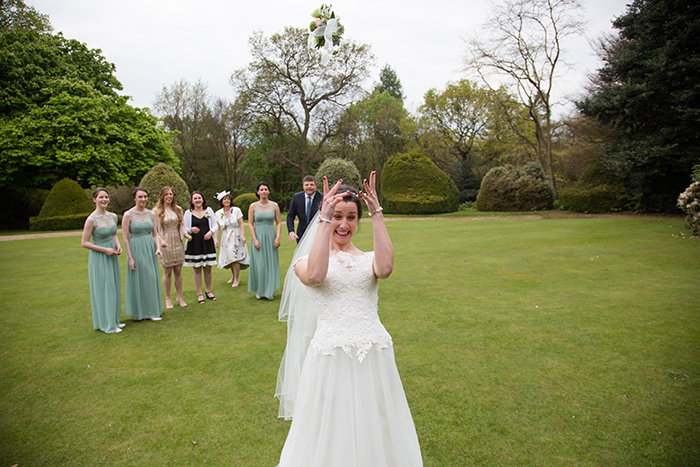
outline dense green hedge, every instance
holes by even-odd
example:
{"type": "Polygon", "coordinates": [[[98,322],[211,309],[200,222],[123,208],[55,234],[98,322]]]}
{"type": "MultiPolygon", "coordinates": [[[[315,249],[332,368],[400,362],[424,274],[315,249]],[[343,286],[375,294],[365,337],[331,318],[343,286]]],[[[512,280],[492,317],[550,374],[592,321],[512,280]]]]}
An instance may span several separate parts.
{"type": "Polygon", "coordinates": [[[384,212],[394,214],[431,214],[453,212],[459,210],[459,193],[453,181],[426,156],[416,152],[410,152],[389,157],[382,170],[380,189],[381,187],[380,199],[384,212]]]}
{"type": "Polygon", "coordinates": [[[259,200],[259,199],[255,193],[245,193],[236,197],[233,201],[233,205],[240,208],[245,220],[248,220],[248,213],[250,205],[259,200]]]}
{"type": "Polygon", "coordinates": [[[503,212],[541,210],[552,209],[554,201],[554,192],[547,179],[545,172],[539,164],[531,162],[521,167],[507,165],[493,168],[484,176],[476,202],[477,210],[482,211],[496,211],[503,212]]]}
{"type": "Polygon", "coordinates": [[[317,186],[321,192],[323,189],[323,177],[327,177],[330,186],[336,183],[339,179],[343,179],[343,184],[354,187],[359,190],[363,190],[361,175],[354,162],[338,158],[327,158],[321,165],[317,171],[315,177],[317,186]]]}
{"type": "Polygon", "coordinates": [[[607,213],[619,211],[627,209],[629,202],[626,192],[622,187],[608,185],[590,186],[591,187],[579,186],[560,190],[559,195],[559,205],[561,209],[577,212],[590,213],[607,213]]]}
{"type": "Polygon", "coordinates": [[[30,231],[53,231],[70,230],[83,229],[86,219],[92,213],[85,213],[83,214],[74,214],[62,216],[44,217],[34,217],[30,218],[30,231]]]}
{"type": "Polygon", "coordinates": [[[147,207],[152,210],[160,195],[160,190],[165,186],[170,186],[172,190],[177,204],[184,210],[189,209],[190,195],[186,182],[181,178],[173,168],[163,163],[159,163],[143,176],[139,185],[147,190],[149,197],[147,207]]]}
{"type": "Polygon", "coordinates": [[[40,218],[63,216],[75,214],[90,214],[95,208],[93,201],[88,197],[82,187],[76,182],[67,178],[64,178],[55,184],[50,191],[38,216],[40,218]]]}

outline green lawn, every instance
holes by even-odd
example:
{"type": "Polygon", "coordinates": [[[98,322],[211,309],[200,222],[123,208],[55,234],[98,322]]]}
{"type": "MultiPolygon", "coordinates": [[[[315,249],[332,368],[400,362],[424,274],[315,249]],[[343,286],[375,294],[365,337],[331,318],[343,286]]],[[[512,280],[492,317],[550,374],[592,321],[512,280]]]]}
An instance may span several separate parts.
{"type": "MultiPolygon", "coordinates": [[[[700,457],[700,239],[685,238],[682,218],[629,217],[617,218],[395,220],[388,223],[396,251],[395,273],[380,285],[380,315],[394,339],[397,362],[414,417],[426,466],[696,466],[700,457]]],[[[213,291],[220,300],[197,305],[191,271],[185,269],[185,295],[190,307],[168,311],[161,322],[127,323],[122,334],[108,335],[92,330],[87,278],[87,250],[80,248],[78,236],[0,242],[0,466],[276,466],[290,423],[277,419],[276,372],[286,342],[286,326],[276,320],[280,293],[273,302],[259,301],[246,291],[247,271],[242,272],[242,288],[227,287],[228,272],[215,270],[213,291]]],[[[363,222],[355,244],[371,250],[371,225],[363,222]]],[[[284,275],[294,246],[283,238],[280,263],[284,275]]]]}

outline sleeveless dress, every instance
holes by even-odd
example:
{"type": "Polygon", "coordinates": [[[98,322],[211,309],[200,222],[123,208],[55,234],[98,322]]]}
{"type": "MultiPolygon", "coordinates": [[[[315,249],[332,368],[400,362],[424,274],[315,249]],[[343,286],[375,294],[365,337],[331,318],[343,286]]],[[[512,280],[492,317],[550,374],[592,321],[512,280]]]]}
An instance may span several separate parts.
{"type": "Polygon", "coordinates": [[[340,252],[329,259],[329,267],[326,279],[320,286],[309,288],[313,305],[318,312],[317,325],[302,370],[292,424],[281,455],[279,467],[418,467],[423,465],[416,431],[395,362],[391,337],[378,318],[378,282],[373,272],[373,252],[355,256],[348,253],[340,252]]]}
{"type": "Polygon", "coordinates": [[[152,236],[153,222],[152,211],[141,213],[131,211],[131,221],[129,225],[129,246],[132,257],[136,264],[136,270],[133,271],[127,266],[125,290],[125,316],[131,316],[134,321],[161,317],[163,307],[160,280],[160,275],[155,242],[152,236]]]}
{"type": "MultiPolygon", "coordinates": [[[[115,333],[120,322],[121,306],[121,275],[118,255],[110,256],[101,252],[90,250],[88,260],[88,269],[93,322],[93,328],[108,333],[115,333]]],[[[95,228],[92,234],[92,243],[98,246],[110,248],[116,248],[113,238],[117,230],[117,215],[110,212],[107,218],[101,218],[91,214],[91,216],[95,222],[95,228]]]]}
{"type": "Polygon", "coordinates": [[[274,246],[274,241],[276,237],[275,223],[275,203],[271,202],[266,206],[261,206],[256,202],[254,208],[255,235],[261,246],[260,251],[252,245],[251,250],[251,263],[248,282],[248,292],[255,292],[261,296],[269,299],[273,298],[275,291],[279,289],[280,285],[279,252],[274,246]]]}
{"type": "Polygon", "coordinates": [[[184,266],[197,268],[207,266],[213,266],[217,264],[216,259],[216,252],[213,235],[209,240],[204,240],[204,235],[210,231],[209,221],[206,216],[198,217],[191,215],[192,222],[191,226],[199,228],[199,232],[191,234],[192,239],[188,241],[185,251],[185,259],[184,266]]]}
{"type": "Polygon", "coordinates": [[[176,213],[169,209],[165,209],[164,213],[162,225],[159,221],[159,217],[154,211],[156,222],[158,223],[157,228],[158,235],[167,242],[168,247],[161,248],[162,254],[160,261],[161,266],[166,267],[172,267],[184,264],[184,248],[182,239],[185,235],[184,223],[180,222],[176,213]]]}
{"type": "Polygon", "coordinates": [[[238,220],[243,217],[241,210],[235,206],[231,208],[229,216],[225,216],[223,208],[217,211],[215,215],[221,231],[221,240],[218,264],[218,269],[231,268],[232,263],[238,262],[241,270],[249,268],[250,260],[246,246],[241,240],[241,231],[238,224],[238,220]]]}

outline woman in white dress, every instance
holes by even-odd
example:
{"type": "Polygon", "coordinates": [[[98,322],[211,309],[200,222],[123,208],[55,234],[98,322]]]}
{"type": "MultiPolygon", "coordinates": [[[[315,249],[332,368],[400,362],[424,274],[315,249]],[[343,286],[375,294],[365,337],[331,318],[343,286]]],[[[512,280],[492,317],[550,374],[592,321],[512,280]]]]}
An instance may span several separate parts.
{"type": "Polygon", "coordinates": [[[240,208],[232,205],[232,198],[229,191],[222,191],[216,195],[222,206],[214,215],[219,225],[220,238],[219,242],[220,246],[218,265],[219,269],[230,268],[232,273],[232,278],[226,283],[231,283],[233,287],[238,287],[240,281],[239,276],[240,270],[248,268],[250,264],[250,260],[247,249],[244,228],[243,216],[240,208]]]}
{"type": "Polygon", "coordinates": [[[393,269],[394,253],[375,190],[376,173],[372,172],[369,183],[364,182],[365,193],[358,194],[354,188],[341,186],[340,181],[330,189],[325,178],[323,204],[308,232],[300,243],[286,279],[279,318],[288,320],[288,340],[278,378],[277,395],[280,399],[280,417],[293,418],[289,433],[281,454],[279,467],[414,467],[423,466],[417,435],[394,359],[392,339],[378,318],[378,280],[388,277],[393,269]],[[363,211],[360,194],[367,205],[372,223],[374,251],[365,253],[351,243],[363,211]]]}

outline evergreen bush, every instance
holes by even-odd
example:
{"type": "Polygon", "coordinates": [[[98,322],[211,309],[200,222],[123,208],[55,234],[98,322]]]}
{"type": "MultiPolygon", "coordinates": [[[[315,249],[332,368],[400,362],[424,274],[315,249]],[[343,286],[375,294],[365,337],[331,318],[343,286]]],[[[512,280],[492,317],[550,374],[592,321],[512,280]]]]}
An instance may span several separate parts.
{"type": "Polygon", "coordinates": [[[626,210],[628,203],[625,189],[618,186],[604,185],[598,185],[596,186],[577,186],[561,190],[559,193],[559,205],[562,209],[570,211],[588,213],[607,213],[626,210]]]}
{"type": "Polygon", "coordinates": [[[521,167],[516,167],[509,165],[493,168],[484,176],[476,202],[477,210],[482,211],[497,211],[502,212],[539,210],[552,209],[554,201],[554,193],[542,168],[539,164],[531,162],[521,167]]]}
{"type": "Polygon", "coordinates": [[[233,205],[241,209],[244,219],[248,221],[248,212],[250,205],[259,200],[255,193],[245,193],[236,197],[233,201],[233,205]]]}
{"type": "Polygon", "coordinates": [[[409,152],[389,157],[383,168],[381,178],[381,185],[380,202],[386,213],[397,214],[432,214],[454,212],[459,209],[459,192],[453,181],[427,157],[417,152],[409,152]]]}
{"type": "Polygon", "coordinates": [[[134,187],[126,186],[115,187],[109,186],[110,187],[105,187],[109,193],[110,199],[108,210],[117,214],[121,215],[129,209],[133,207],[135,204],[133,196],[133,191],[134,187]]]}
{"type": "Polygon", "coordinates": [[[8,187],[5,191],[5,195],[0,203],[0,210],[4,213],[0,218],[0,225],[10,228],[24,228],[28,227],[30,217],[38,216],[49,193],[48,189],[28,188],[16,188],[8,187]]]}
{"type": "Polygon", "coordinates": [[[30,218],[30,231],[51,231],[74,230],[83,229],[87,217],[92,213],[84,213],[82,214],[74,214],[61,216],[43,217],[34,217],[30,218]]]}
{"type": "Polygon", "coordinates": [[[354,187],[359,190],[363,190],[363,180],[354,162],[338,158],[327,158],[321,165],[316,172],[315,179],[320,191],[323,191],[323,179],[324,175],[328,179],[329,187],[336,183],[339,179],[343,179],[343,184],[354,187]]]}
{"type": "Polygon", "coordinates": [[[152,168],[149,172],[145,174],[141,180],[139,185],[147,190],[149,198],[147,205],[149,209],[153,208],[159,197],[161,189],[165,186],[170,186],[177,203],[184,210],[189,209],[190,193],[185,182],[177,173],[173,168],[163,163],[159,163],[152,168]]]}
{"type": "Polygon", "coordinates": [[[630,209],[634,202],[626,188],[616,180],[615,176],[600,163],[596,162],[589,165],[583,172],[579,181],[575,186],[561,190],[559,194],[559,205],[562,209],[576,212],[591,213],[605,213],[616,212],[630,209]]]}
{"type": "Polygon", "coordinates": [[[86,196],[85,192],[81,186],[75,181],[65,178],[55,184],[50,191],[42,207],[38,217],[43,218],[61,216],[65,216],[75,214],[89,214],[96,208],[90,197],[86,196]]]}

